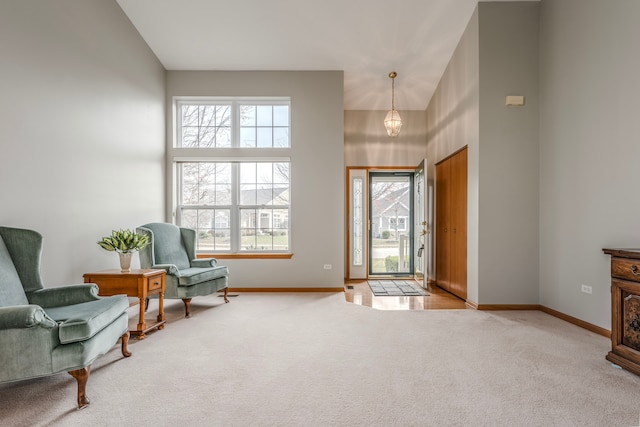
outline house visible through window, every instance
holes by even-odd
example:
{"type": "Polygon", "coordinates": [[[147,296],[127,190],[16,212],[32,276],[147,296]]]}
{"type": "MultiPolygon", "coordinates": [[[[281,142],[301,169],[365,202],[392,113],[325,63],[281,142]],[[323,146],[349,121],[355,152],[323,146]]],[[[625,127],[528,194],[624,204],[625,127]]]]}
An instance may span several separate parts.
{"type": "Polygon", "coordinates": [[[389,229],[395,229],[404,231],[407,229],[406,226],[406,222],[407,218],[405,217],[393,217],[389,218],[389,229]]]}
{"type": "Polygon", "coordinates": [[[288,154],[290,145],[289,100],[252,100],[239,98],[230,100],[206,99],[186,99],[176,101],[176,138],[172,152],[173,163],[176,169],[176,221],[178,225],[195,229],[197,233],[197,249],[201,252],[290,252],[290,159],[278,154],[288,154]],[[275,155],[272,149],[278,149],[275,155]]]}

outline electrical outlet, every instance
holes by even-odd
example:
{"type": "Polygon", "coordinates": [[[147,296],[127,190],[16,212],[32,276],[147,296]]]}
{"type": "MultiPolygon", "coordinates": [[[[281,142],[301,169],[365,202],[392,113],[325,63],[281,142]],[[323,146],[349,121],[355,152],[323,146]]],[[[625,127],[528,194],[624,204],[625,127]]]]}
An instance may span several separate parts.
{"type": "Polygon", "coordinates": [[[581,286],[581,290],[583,293],[592,294],[592,288],[593,287],[582,284],[581,286]]]}
{"type": "Polygon", "coordinates": [[[325,270],[330,270],[332,269],[332,265],[330,264],[326,264],[323,266],[325,270]]]}

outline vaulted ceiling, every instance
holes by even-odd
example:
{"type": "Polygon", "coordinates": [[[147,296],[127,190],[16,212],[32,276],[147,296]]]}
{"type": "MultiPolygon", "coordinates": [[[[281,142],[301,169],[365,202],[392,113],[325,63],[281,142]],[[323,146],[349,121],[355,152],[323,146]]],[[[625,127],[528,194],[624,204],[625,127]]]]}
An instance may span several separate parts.
{"type": "Polygon", "coordinates": [[[425,109],[477,4],[477,0],[323,0],[319,1],[299,0],[116,0],[167,70],[344,70],[344,104],[346,110],[388,110],[391,105],[391,79],[387,76],[392,70],[397,72],[395,105],[397,110],[421,110],[425,109]]]}

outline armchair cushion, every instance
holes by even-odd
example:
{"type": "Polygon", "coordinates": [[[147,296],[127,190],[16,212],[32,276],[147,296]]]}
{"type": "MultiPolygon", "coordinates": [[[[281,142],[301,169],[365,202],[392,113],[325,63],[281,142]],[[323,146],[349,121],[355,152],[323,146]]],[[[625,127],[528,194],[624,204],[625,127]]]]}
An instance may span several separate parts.
{"type": "Polygon", "coordinates": [[[4,306],[25,305],[29,304],[24,291],[20,278],[7,248],[1,236],[0,238],[0,282],[2,285],[0,288],[0,306],[4,306]]]}
{"type": "Polygon", "coordinates": [[[217,267],[201,268],[188,268],[180,270],[178,280],[180,286],[189,286],[207,281],[216,279],[228,276],[228,268],[225,266],[215,266],[217,267]]]}
{"type": "Polygon", "coordinates": [[[69,306],[47,307],[44,311],[49,317],[59,324],[59,339],[61,344],[66,344],[86,340],[92,337],[114,321],[113,320],[121,315],[129,306],[127,297],[124,295],[117,295],[115,296],[76,304],[69,306]]]}

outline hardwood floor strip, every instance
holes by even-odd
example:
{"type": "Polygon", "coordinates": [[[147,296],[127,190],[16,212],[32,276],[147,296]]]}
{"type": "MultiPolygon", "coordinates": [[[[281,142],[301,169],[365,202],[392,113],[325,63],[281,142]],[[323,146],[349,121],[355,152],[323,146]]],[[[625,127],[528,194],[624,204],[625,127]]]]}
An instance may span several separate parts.
{"type": "Polygon", "coordinates": [[[426,290],[430,294],[427,296],[374,296],[365,279],[358,281],[348,281],[348,286],[353,289],[350,289],[345,286],[345,297],[347,302],[382,310],[419,310],[442,309],[465,309],[465,301],[434,285],[428,285],[426,290]]]}

